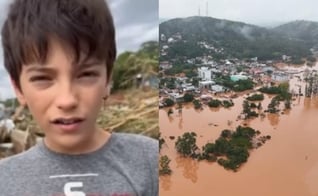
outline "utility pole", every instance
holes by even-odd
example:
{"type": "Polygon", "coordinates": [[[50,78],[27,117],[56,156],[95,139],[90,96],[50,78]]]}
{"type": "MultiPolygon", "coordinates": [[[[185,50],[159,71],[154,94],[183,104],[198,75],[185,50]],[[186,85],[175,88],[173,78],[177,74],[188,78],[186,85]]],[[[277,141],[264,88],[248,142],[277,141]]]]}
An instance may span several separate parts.
{"type": "Polygon", "coordinates": [[[206,3],[206,16],[209,16],[208,9],[208,0],[206,3]]]}

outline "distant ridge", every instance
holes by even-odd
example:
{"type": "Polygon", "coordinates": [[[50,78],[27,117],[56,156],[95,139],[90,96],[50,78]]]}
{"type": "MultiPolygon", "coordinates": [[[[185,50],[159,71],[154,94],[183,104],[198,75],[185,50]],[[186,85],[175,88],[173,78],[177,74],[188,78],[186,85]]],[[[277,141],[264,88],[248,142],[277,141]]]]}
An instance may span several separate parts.
{"type": "Polygon", "coordinates": [[[183,40],[186,40],[187,44],[182,44],[182,48],[179,42],[175,44],[176,48],[172,45],[172,51],[168,52],[168,57],[174,57],[182,55],[183,53],[194,57],[199,54],[204,53],[210,54],[216,56],[221,55],[220,59],[224,57],[248,58],[257,57],[261,60],[281,59],[282,55],[288,55],[296,58],[305,57],[311,54],[310,49],[313,47],[317,47],[318,39],[318,22],[302,21],[296,21],[279,26],[275,28],[266,28],[246,23],[201,16],[194,16],[192,17],[171,19],[160,24],[159,29],[159,33],[164,35],[169,38],[178,33],[181,35],[183,40]],[[203,41],[215,47],[224,49],[224,54],[217,54],[210,52],[199,47],[196,43],[203,41]],[[198,52],[191,52],[186,50],[195,50],[198,52]],[[177,47],[178,51],[175,50],[177,47]]]}

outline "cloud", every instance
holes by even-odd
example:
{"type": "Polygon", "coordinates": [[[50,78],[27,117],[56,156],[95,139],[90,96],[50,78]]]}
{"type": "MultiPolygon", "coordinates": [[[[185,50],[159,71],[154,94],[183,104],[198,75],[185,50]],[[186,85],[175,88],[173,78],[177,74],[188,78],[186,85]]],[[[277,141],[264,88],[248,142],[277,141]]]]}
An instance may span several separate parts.
{"type": "Polygon", "coordinates": [[[159,17],[165,19],[169,18],[184,17],[198,15],[199,7],[201,15],[206,15],[206,2],[208,2],[208,16],[223,19],[238,21],[255,24],[267,24],[281,22],[286,22],[299,19],[318,21],[318,12],[316,11],[318,6],[318,1],[314,0],[273,0],[211,0],[176,0],[172,1],[168,0],[159,0],[159,17]]]}
{"type": "Polygon", "coordinates": [[[156,24],[135,24],[133,25],[129,25],[121,27],[117,29],[117,37],[118,49],[119,53],[120,53],[126,50],[133,51],[139,48],[142,42],[143,43],[147,41],[154,40],[158,40],[158,33],[159,35],[158,29],[158,25],[156,24]],[[125,44],[120,44],[123,43],[125,44]]]}
{"type": "Polygon", "coordinates": [[[118,53],[128,50],[134,51],[138,49],[143,42],[153,40],[158,40],[159,29],[158,27],[159,23],[158,12],[158,0],[108,0],[113,15],[116,28],[116,37],[117,43],[118,53]]]}

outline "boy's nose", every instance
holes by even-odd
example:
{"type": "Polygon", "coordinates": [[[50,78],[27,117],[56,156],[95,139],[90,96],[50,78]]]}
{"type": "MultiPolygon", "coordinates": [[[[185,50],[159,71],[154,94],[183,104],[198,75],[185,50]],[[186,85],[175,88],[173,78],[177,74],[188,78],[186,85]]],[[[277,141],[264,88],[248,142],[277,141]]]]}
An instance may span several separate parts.
{"type": "Polygon", "coordinates": [[[78,105],[78,100],[74,91],[71,87],[63,87],[65,88],[61,89],[60,90],[56,96],[57,98],[56,103],[58,108],[62,110],[67,111],[74,110],[78,105]]]}

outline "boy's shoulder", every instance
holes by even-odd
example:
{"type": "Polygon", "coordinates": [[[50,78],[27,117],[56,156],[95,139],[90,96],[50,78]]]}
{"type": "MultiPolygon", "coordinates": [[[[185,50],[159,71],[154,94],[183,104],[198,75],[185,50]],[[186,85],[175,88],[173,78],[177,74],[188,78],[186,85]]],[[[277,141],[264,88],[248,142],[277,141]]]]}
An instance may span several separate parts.
{"type": "Polygon", "coordinates": [[[111,134],[114,135],[111,137],[115,137],[118,143],[119,142],[129,144],[133,144],[139,146],[146,146],[158,148],[158,141],[154,139],[147,136],[142,135],[138,134],[126,133],[120,133],[116,132],[111,134]]]}
{"type": "Polygon", "coordinates": [[[0,160],[0,173],[3,175],[0,175],[0,176],[4,177],[4,174],[8,174],[13,175],[19,171],[24,171],[22,170],[27,169],[30,164],[34,163],[34,160],[36,160],[38,156],[38,155],[35,151],[35,147],[33,147],[28,150],[24,152],[4,158],[0,160]]]}
{"type": "Polygon", "coordinates": [[[134,159],[138,158],[140,160],[150,160],[151,162],[155,160],[157,161],[157,158],[159,154],[159,144],[158,140],[156,140],[147,136],[139,135],[141,134],[123,133],[112,133],[111,139],[110,139],[108,151],[114,158],[115,159],[119,158],[120,159],[134,159]]]}
{"type": "Polygon", "coordinates": [[[129,149],[130,150],[126,152],[132,152],[133,150],[144,151],[144,153],[157,155],[159,152],[159,145],[158,141],[150,137],[137,134],[127,133],[111,133],[114,135],[112,135],[114,142],[114,146],[122,148],[129,149]]]}

